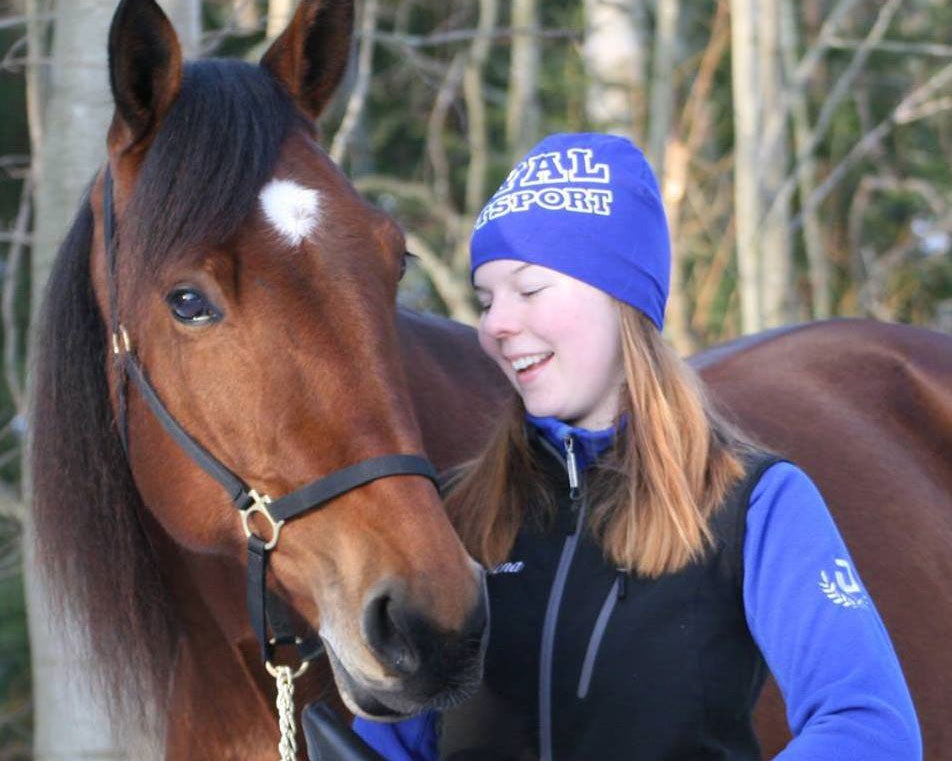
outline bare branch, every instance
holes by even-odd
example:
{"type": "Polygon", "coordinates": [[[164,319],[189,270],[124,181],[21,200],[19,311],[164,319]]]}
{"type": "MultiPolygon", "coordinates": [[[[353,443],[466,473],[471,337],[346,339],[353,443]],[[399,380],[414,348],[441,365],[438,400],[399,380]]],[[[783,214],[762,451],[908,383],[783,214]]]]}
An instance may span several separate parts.
{"type": "Polygon", "coordinates": [[[447,306],[450,317],[461,322],[471,325],[476,323],[478,316],[471,302],[470,291],[466,284],[457,277],[450,266],[433,251],[425,241],[410,232],[407,236],[408,245],[418,257],[420,263],[440,297],[447,306]]]}
{"type": "Polygon", "coordinates": [[[19,414],[25,412],[25,391],[20,375],[20,331],[16,315],[16,298],[18,293],[31,214],[33,185],[32,178],[28,177],[23,182],[19,208],[13,232],[13,238],[7,258],[2,291],[2,318],[4,341],[4,377],[16,410],[19,414]]]}
{"type": "MultiPolygon", "coordinates": [[[[882,40],[872,47],[872,52],[893,53],[901,55],[941,57],[952,57],[952,46],[925,42],[909,42],[882,40]]],[[[827,46],[831,49],[844,50],[855,50],[865,45],[865,41],[834,37],[827,42],[827,46]]]]}
{"type": "MultiPolygon", "coordinates": [[[[813,128],[812,139],[804,152],[811,154],[823,138],[842,99],[848,95],[857,76],[866,63],[873,47],[881,40],[903,0],[886,0],[885,4],[880,8],[875,21],[866,37],[847,67],[834,86],[831,92],[824,99],[823,105],[813,128]]],[[[803,158],[805,153],[801,152],[799,158],[803,158]]]]}
{"type": "MultiPolygon", "coordinates": [[[[31,155],[35,158],[42,155],[46,104],[48,87],[50,59],[46,57],[46,50],[44,40],[53,14],[49,13],[51,0],[26,0],[28,22],[27,27],[27,42],[29,65],[26,74],[26,93],[28,118],[31,146],[31,155]]],[[[41,181],[39,162],[34,163],[34,181],[41,181]]]]}
{"type": "Polygon", "coordinates": [[[454,57],[439,88],[428,120],[427,131],[426,153],[433,169],[435,193],[437,198],[442,199],[444,203],[449,204],[451,199],[449,163],[446,156],[444,134],[444,127],[447,114],[455,99],[461,84],[466,64],[466,52],[460,51],[454,57]]]}
{"type": "MultiPolygon", "coordinates": [[[[814,126],[811,140],[804,151],[798,151],[797,161],[798,165],[807,154],[812,154],[823,138],[836,110],[845,96],[848,95],[857,75],[865,64],[873,46],[878,43],[887,30],[888,25],[904,0],[886,0],[885,4],[880,8],[875,21],[864,41],[835,85],[833,89],[824,99],[823,106],[814,126]]],[[[784,97],[781,101],[781,107],[775,110],[765,129],[765,139],[761,146],[760,161],[766,162],[774,153],[792,104],[799,87],[798,83],[802,67],[798,67],[784,97]]],[[[788,202],[784,200],[779,203],[774,202],[767,219],[788,202]]]]}
{"type": "Polygon", "coordinates": [[[952,110],[952,96],[945,96],[922,104],[910,109],[904,116],[902,123],[906,123],[927,118],[948,110],[952,110]]]}
{"type": "MultiPolygon", "coordinates": [[[[813,318],[824,319],[832,315],[832,296],[830,286],[830,264],[823,247],[823,235],[818,215],[814,212],[804,216],[803,242],[806,254],[808,274],[810,285],[810,313],[813,318]]],[[[814,190],[816,181],[815,157],[806,154],[813,139],[805,88],[789,90],[791,98],[791,118],[795,149],[803,165],[798,175],[798,192],[801,199],[808,198],[814,190]]],[[[782,58],[786,76],[796,68],[796,51],[799,43],[796,15],[796,0],[783,0],[781,22],[782,58]]]]}
{"type": "Polygon", "coordinates": [[[858,0],[841,0],[830,14],[822,26],[815,43],[806,53],[792,75],[790,81],[790,87],[794,89],[802,88],[829,47],[830,41],[835,38],[835,33],[841,20],[852,8],[858,0]]]}
{"type": "Polygon", "coordinates": [[[929,182],[916,178],[904,178],[881,176],[863,176],[853,197],[849,213],[849,234],[855,283],[858,287],[857,298],[865,313],[878,319],[889,320],[894,319],[893,310],[884,302],[888,281],[893,272],[916,254],[920,244],[915,235],[903,234],[884,253],[878,254],[872,245],[864,245],[862,239],[863,223],[873,192],[915,192],[926,202],[943,227],[951,223],[950,204],[929,182]]]}
{"type": "Polygon", "coordinates": [[[767,115],[763,130],[763,138],[761,142],[761,159],[770,155],[776,146],[788,117],[796,92],[801,91],[828,48],[828,41],[832,39],[841,20],[857,2],[857,0],[841,0],[826,19],[815,42],[809,49],[791,75],[777,108],[767,115]]]}
{"type": "Polygon", "coordinates": [[[467,111],[467,135],[470,152],[469,170],[466,177],[465,210],[474,216],[485,201],[489,145],[485,101],[483,89],[483,72],[489,55],[491,40],[489,34],[495,27],[498,14],[498,0],[479,0],[478,31],[483,33],[473,38],[466,68],[463,77],[463,88],[467,111]]]}
{"type": "Polygon", "coordinates": [[[365,0],[363,5],[361,27],[361,39],[358,57],[356,80],[348,102],[342,122],[335,135],[331,146],[330,155],[334,163],[341,164],[353,133],[362,116],[369,88],[373,64],[373,53],[375,42],[374,33],[377,24],[378,8],[378,0],[365,0]]]}
{"type": "MultiPolygon", "coordinates": [[[[30,20],[30,14],[23,14],[15,16],[9,16],[0,20],[0,30],[12,28],[20,26],[25,26],[30,20]]],[[[55,18],[55,14],[51,13],[45,13],[34,17],[38,21],[50,21],[55,18]]]]}
{"type": "Polygon", "coordinates": [[[460,223],[460,215],[442,199],[435,196],[431,188],[422,183],[404,181],[383,175],[363,175],[353,180],[354,185],[359,192],[385,193],[401,198],[416,201],[425,207],[429,213],[434,214],[446,227],[454,227],[460,223]]]}
{"type": "Polygon", "coordinates": [[[419,35],[384,33],[377,33],[378,42],[398,47],[413,48],[438,47],[461,42],[504,40],[513,38],[520,35],[531,36],[541,39],[564,39],[578,41],[584,36],[582,30],[566,29],[534,29],[530,27],[497,27],[493,29],[457,30],[426,35],[419,35]]]}
{"type": "MultiPolygon", "coordinates": [[[[818,207],[848,171],[872,149],[898,124],[907,124],[921,117],[917,112],[927,100],[938,90],[952,82],[952,64],[948,64],[931,77],[928,81],[911,93],[898,104],[888,117],[862,138],[847,155],[829,174],[823,182],[804,203],[800,214],[793,220],[791,228],[796,231],[802,223],[804,214],[818,207]]],[[[791,186],[797,177],[790,177],[783,187],[791,186]]],[[[785,189],[781,189],[779,196],[785,189]]]]}
{"type": "MultiPolygon", "coordinates": [[[[541,55],[540,41],[537,34],[516,36],[512,41],[510,58],[508,95],[505,112],[506,146],[512,161],[518,160],[531,146],[538,139],[541,119],[539,99],[539,79],[541,55]]],[[[538,31],[539,23],[539,0],[514,0],[511,4],[511,18],[514,26],[538,31]]]]}
{"type": "Polygon", "coordinates": [[[0,517],[9,518],[21,523],[25,517],[25,506],[23,500],[12,487],[8,484],[0,482],[0,517]]]}

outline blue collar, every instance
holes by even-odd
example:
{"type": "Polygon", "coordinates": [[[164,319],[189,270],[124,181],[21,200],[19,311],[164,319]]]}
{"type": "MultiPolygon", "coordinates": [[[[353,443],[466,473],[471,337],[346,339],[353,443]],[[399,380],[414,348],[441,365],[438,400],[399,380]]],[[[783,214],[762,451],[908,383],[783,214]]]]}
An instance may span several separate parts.
{"type": "Polygon", "coordinates": [[[576,460],[580,469],[587,468],[603,453],[615,443],[616,430],[614,426],[604,429],[595,431],[571,426],[563,421],[550,417],[535,417],[527,413],[525,417],[527,422],[535,428],[543,437],[556,447],[557,451],[565,455],[565,439],[570,436],[574,441],[576,460]]]}

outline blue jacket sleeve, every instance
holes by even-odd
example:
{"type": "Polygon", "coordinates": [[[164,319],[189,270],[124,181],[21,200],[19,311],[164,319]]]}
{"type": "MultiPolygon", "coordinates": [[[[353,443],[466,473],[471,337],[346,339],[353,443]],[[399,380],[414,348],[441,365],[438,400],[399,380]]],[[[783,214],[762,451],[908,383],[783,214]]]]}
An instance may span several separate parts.
{"type": "Polygon", "coordinates": [[[353,730],[370,746],[389,761],[438,761],[438,745],[437,730],[438,712],[432,711],[395,723],[385,723],[372,721],[358,717],[354,719],[353,730]]]}
{"type": "Polygon", "coordinates": [[[919,761],[922,757],[921,737],[912,701],[894,650],[884,626],[857,573],[845,545],[817,488],[801,470],[788,463],[778,463],[767,470],[751,494],[744,548],[744,602],[749,628],[782,692],[787,708],[787,717],[794,739],[776,758],[783,761],[919,761]]]}

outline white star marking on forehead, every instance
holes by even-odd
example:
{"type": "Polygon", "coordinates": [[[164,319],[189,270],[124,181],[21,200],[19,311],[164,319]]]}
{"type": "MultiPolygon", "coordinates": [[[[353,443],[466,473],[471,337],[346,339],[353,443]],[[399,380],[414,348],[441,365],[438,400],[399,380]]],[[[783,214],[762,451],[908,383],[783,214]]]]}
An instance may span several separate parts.
{"type": "Polygon", "coordinates": [[[320,216],[319,192],[303,186],[293,181],[273,179],[261,191],[259,198],[264,215],[286,242],[296,246],[314,231],[320,216]]]}

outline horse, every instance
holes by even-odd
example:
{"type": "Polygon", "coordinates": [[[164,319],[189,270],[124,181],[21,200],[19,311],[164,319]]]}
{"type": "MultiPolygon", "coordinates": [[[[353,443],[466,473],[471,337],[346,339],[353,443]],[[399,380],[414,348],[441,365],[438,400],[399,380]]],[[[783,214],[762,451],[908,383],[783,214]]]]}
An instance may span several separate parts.
{"type": "MultiPolygon", "coordinates": [[[[51,281],[36,373],[33,464],[37,534],[53,581],[81,618],[112,689],[128,686],[151,699],[166,759],[270,757],[279,726],[270,706],[277,690],[260,664],[260,643],[242,602],[247,543],[275,532],[257,513],[247,537],[220,485],[188,456],[145,401],[146,392],[130,385],[124,416],[121,357],[137,354],[170,414],[219,461],[269,494],[292,494],[316,476],[383,453],[426,453],[440,471],[475,454],[512,392],[464,326],[394,308],[404,246],[401,232],[388,217],[364,204],[319,148],[311,123],[338,85],[350,37],[350,3],[307,0],[263,59],[262,68],[208,61],[183,68],[173,30],[152,0],[122,0],[109,39],[116,114],[107,142],[114,191],[99,174],[63,247],[51,281]],[[116,280],[111,283],[107,244],[110,197],[118,220],[116,280]]],[[[946,460],[952,423],[952,349],[949,338],[928,331],[863,322],[832,322],[755,336],[701,354],[693,360],[722,410],[767,446],[801,464],[822,489],[893,637],[919,710],[927,752],[936,754],[952,740],[946,722],[948,657],[939,645],[952,635],[952,603],[941,585],[949,577],[952,485],[946,460]]],[[[318,631],[330,653],[294,682],[303,703],[339,691],[343,708],[377,716],[448,705],[464,698],[478,675],[483,602],[479,577],[455,538],[432,487],[418,474],[378,479],[287,525],[274,551],[269,583],[302,638],[318,631]],[[424,668],[433,652],[457,656],[436,675],[424,668]]],[[[787,727],[777,694],[768,692],[758,709],[758,729],[767,753],[781,749],[787,727]]]]}
{"type": "MultiPolygon", "coordinates": [[[[899,657],[921,722],[925,759],[949,759],[952,729],[948,720],[952,689],[944,675],[952,673],[952,652],[941,644],[952,638],[952,601],[947,582],[952,571],[952,337],[926,329],[861,320],[835,320],[776,329],[712,348],[690,359],[723,412],[767,447],[799,464],[815,481],[828,504],[866,586],[883,619],[899,657]]],[[[780,692],[771,682],[760,699],[755,719],[766,758],[779,752],[789,738],[780,692]]]]}
{"type": "MultiPolygon", "coordinates": [[[[351,1],[305,0],[257,66],[234,60],[184,63],[175,30],[154,0],[122,0],[115,13],[109,35],[109,73],[115,112],[106,140],[107,161],[90,186],[56,260],[43,307],[36,359],[31,451],[37,555],[61,603],[76,614],[107,694],[128,696],[117,722],[151,738],[147,744],[169,759],[272,758],[279,730],[274,701],[295,691],[305,703],[328,694],[340,709],[386,718],[454,704],[473,690],[480,679],[486,627],[484,571],[467,555],[443,510],[426,450],[438,468],[473,453],[476,441],[462,429],[425,441],[412,411],[405,354],[398,351],[396,291],[407,258],[403,233],[391,218],[364,201],[319,145],[315,122],[339,84],[348,57],[353,19],[351,1]],[[315,664],[307,673],[295,650],[315,664]]],[[[470,390],[452,388],[434,359],[427,383],[443,400],[442,421],[467,419],[472,408],[489,407],[497,388],[489,361],[473,366],[470,390]]],[[[284,729],[282,753],[297,754],[295,734],[284,729]]]]}

